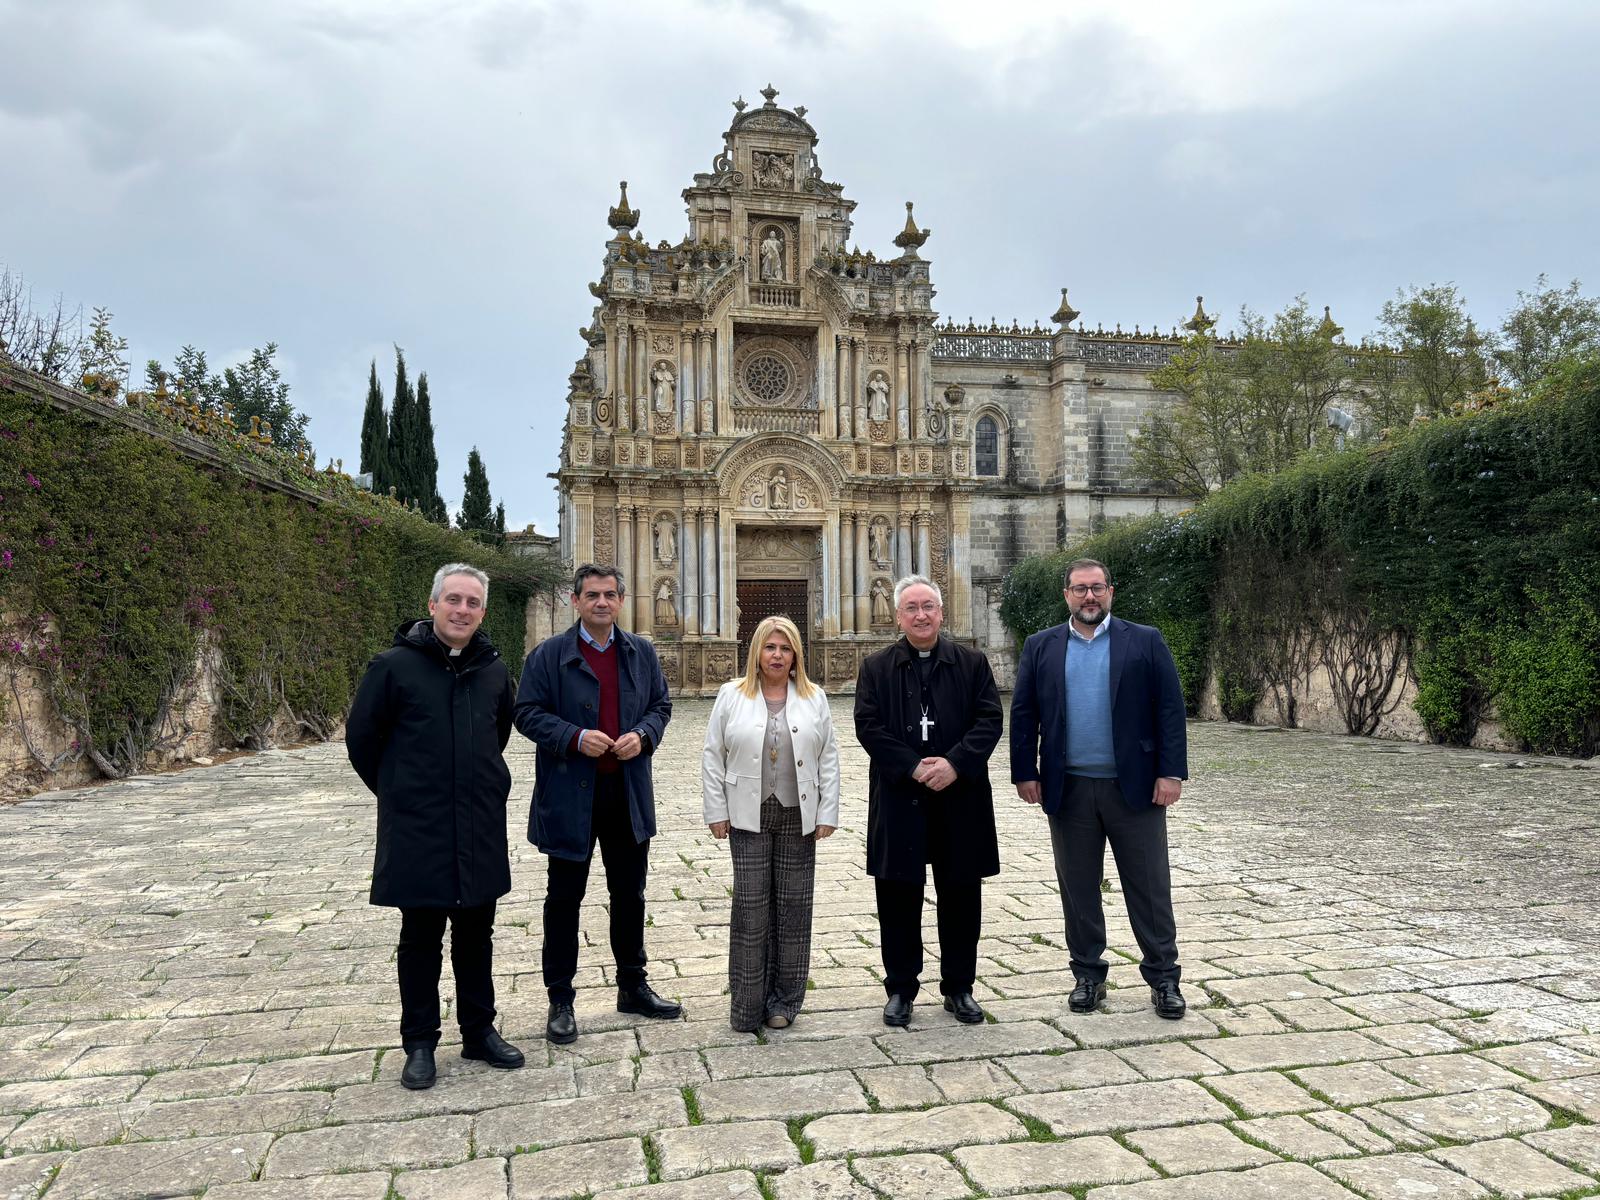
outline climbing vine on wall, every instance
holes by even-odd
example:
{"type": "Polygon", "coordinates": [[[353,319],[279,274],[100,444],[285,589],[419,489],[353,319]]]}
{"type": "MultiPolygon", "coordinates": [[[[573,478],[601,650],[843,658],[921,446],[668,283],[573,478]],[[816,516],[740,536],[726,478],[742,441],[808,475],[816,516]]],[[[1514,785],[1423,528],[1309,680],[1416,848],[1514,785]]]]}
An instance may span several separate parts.
{"type": "Polygon", "coordinates": [[[327,737],[341,721],[365,664],[406,617],[425,615],[429,583],[437,566],[460,559],[482,566],[493,578],[485,629],[516,673],[523,657],[524,605],[546,567],[502,555],[385,500],[364,496],[322,501],[263,485],[244,474],[194,459],[171,442],[115,421],[55,408],[15,391],[0,391],[0,672],[25,669],[45,679],[54,713],[74,731],[73,755],[88,757],[108,776],[136,771],[147,754],[176,739],[172,707],[202,648],[213,654],[225,738],[237,745],[261,745],[274,721],[286,714],[303,735],[327,737]]]}
{"type": "Polygon", "coordinates": [[[1024,561],[1007,579],[1000,615],[1018,638],[1066,617],[1060,591],[1062,567],[1074,557],[1101,558],[1112,570],[1117,614],[1161,627],[1172,646],[1191,708],[1214,669],[1221,708],[1233,720],[1263,715],[1291,725],[1311,668],[1325,666],[1349,731],[1372,732],[1393,699],[1391,683],[1408,672],[1415,684],[1411,701],[1432,737],[1443,742],[1468,742],[1491,704],[1510,735],[1529,749],[1588,755],[1600,748],[1600,360],[1567,362],[1527,398],[1418,425],[1379,447],[1310,455],[1279,474],[1241,478],[1182,515],[1160,515],[1118,524],[1060,553],[1024,561]]]}

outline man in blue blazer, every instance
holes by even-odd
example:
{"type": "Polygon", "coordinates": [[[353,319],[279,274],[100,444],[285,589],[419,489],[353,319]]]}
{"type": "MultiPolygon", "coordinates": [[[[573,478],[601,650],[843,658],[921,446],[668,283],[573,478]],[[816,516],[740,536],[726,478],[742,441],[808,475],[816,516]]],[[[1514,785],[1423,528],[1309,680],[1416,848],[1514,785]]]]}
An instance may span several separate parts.
{"type": "Polygon", "coordinates": [[[1075,985],[1068,1000],[1071,1012],[1091,1013],[1106,996],[1106,933],[1100,890],[1106,841],[1111,844],[1133,931],[1143,953],[1141,969],[1158,1016],[1178,1020],[1184,1015],[1167,849],[1166,812],[1179,798],[1187,774],[1185,708],[1174,660],[1159,630],[1111,617],[1113,590],[1105,564],[1084,558],[1069,564],[1063,588],[1071,620],[1029,636],[1021,653],[1010,719],[1012,779],[1023,801],[1041,805],[1047,814],[1075,985]]]}
{"type": "Polygon", "coordinates": [[[529,840],[548,858],[548,880],[543,912],[542,970],[550,1002],[546,1035],[552,1043],[567,1044],[577,1037],[573,983],[578,961],[579,912],[597,842],[603,859],[610,904],[609,933],[618,986],[616,1011],[666,1019],[679,1017],[682,1006],[657,995],[647,982],[644,930],[649,843],[656,831],[651,764],[673,709],[657,656],[649,641],[615,627],[626,592],[622,573],[612,566],[585,563],[576,570],[572,601],[579,618],[569,630],[544,640],[526,660],[513,710],[516,727],[537,744],[535,785],[529,817],[529,840]]]}

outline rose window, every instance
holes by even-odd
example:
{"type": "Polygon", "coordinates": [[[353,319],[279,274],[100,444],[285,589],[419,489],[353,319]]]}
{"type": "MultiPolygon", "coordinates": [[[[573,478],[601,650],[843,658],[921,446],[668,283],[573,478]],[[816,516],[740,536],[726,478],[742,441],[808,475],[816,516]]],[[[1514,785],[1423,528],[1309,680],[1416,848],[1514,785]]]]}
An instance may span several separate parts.
{"type": "Polygon", "coordinates": [[[790,389],[792,378],[789,366],[780,357],[767,353],[754,356],[746,363],[744,370],[744,384],[750,394],[761,401],[773,403],[785,396],[790,389]]]}

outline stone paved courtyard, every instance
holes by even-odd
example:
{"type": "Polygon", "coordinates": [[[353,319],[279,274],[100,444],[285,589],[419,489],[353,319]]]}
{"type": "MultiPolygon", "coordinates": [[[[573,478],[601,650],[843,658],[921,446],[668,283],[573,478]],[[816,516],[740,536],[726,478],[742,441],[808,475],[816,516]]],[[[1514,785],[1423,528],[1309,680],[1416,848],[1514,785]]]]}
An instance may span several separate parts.
{"type": "Polygon", "coordinates": [[[1108,902],[1117,954],[1107,1012],[1070,1016],[1062,922],[1042,817],[1013,798],[1002,748],[994,763],[1004,872],[986,885],[978,994],[991,1023],[961,1027],[938,1008],[935,947],[911,1028],[884,1028],[871,881],[862,872],[866,762],[847,737],[844,828],[822,847],[809,1004],[793,1029],[758,1037],[730,1031],[724,989],[730,860],[699,823],[698,756],[709,701],[683,701],[656,762],[662,833],[653,847],[648,940],[655,986],[686,1002],[686,1020],[653,1024],[613,1012],[600,871],[589,889],[575,1045],[548,1048],[538,967],[542,860],[523,840],[533,753],[514,737],[514,891],[501,905],[496,960],[504,1032],[529,1053],[525,1070],[500,1074],[457,1058],[448,1018],[437,1087],[417,1094],[400,1088],[393,950],[398,915],[365,904],[374,808],[335,743],[39,798],[0,811],[0,1199],[112,1200],[204,1194],[210,1200],[510,1200],[621,1193],[634,1198],[961,1197],[1030,1192],[1099,1200],[1546,1197],[1600,1194],[1600,772],[1573,764],[1225,726],[1191,725],[1192,781],[1173,817],[1173,853],[1188,1019],[1172,1024],[1151,1015],[1113,876],[1108,902]]]}

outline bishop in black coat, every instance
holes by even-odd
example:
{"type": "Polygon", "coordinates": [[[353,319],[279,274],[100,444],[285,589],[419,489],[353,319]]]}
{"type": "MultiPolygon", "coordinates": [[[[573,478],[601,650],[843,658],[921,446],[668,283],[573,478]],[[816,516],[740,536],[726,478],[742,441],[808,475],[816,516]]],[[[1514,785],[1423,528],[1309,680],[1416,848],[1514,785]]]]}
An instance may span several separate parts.
{"type": "Polygon", "coordinates": [[[883,1017],[891,1026],[908,1023],[922,968],[921,913],[927,869],[931,865],[936,890],[941,960],[941,987],[946,1009],[968,1024],[984,1019],[972,997],[981,909],[981,880],[1000,871],[988,761],[1003,731],[1002,707],[987,657],[940,635],[942,602],[935,586],[915,575],[896,585],[896,616],[906,637],[863,661],[857,681],[855,715],[857,738],[870,757],[867,868],[876,883],[888,1004],[883,1017]]]}

